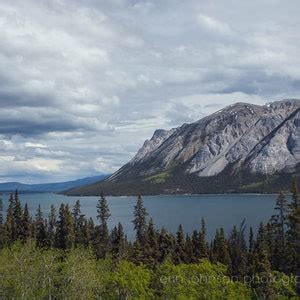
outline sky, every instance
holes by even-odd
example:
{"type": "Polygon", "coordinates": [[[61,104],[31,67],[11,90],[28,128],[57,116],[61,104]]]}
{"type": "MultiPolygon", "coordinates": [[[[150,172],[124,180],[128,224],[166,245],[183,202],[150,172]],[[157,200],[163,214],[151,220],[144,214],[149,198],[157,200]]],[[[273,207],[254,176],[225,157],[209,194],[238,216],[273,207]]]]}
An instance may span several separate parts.
{"type": "Polygon", "coordinates": [[[55,182],[114,172],[133,157],[145,140],[151,138],[155,129],[162,128],[167,129],[195,121],[232,103],[243,102],[261,104],[286,98],[300,98],[300,35],[299,0],[254,0],[250,1],[230,0],[94,0],[12,0],[0,0],[0,182],[17,181],[28,183],[55,182]]]}

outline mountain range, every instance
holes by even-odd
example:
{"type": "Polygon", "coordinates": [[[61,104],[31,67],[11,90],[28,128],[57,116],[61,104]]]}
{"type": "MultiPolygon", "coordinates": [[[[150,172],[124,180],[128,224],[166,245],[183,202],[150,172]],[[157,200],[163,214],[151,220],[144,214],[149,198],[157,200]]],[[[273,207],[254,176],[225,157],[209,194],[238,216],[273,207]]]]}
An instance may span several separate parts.
{"type": "Polygon", "coordinates": [[[20,192],[60,192],[74,188],[98,182],[109,176],[107,175],[100,175],[98,176],[88,177],[71,181],[55,183],[35,184],[25,184],[17,182],[12,182],[0,183],[0,192],[11,192],[16,190],[16,189],[20,192]]]}
{"type": "Polygon", "coordinates": [[[157,194],[211,193],[246,192],[276,192],[280,189],[288,189],[292,176],[299,176],[300,166],[300,100],[294,99],[289,99],[270,103],[261,106],[247,103],[236,103],[192,123],[168,130],[157,129],[150,140],[146,140],[133,159],[104,181],[95,183],[68,191],[67,195],[95,195],[102,191],[107,194],[116,195],[157,194]]]}

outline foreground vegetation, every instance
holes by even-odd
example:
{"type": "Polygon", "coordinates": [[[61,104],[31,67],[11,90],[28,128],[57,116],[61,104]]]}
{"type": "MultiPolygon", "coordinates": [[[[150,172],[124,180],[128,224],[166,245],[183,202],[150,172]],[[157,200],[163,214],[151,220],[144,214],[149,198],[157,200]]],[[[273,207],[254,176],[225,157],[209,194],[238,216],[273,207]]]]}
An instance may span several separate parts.
{"type": "Polygon", "coordinates": [[[234,228],[227,238],[222,228],[218,229],[213,240],[209,244],[206,240],[205,222],[202,220],[201,228],[190,235],[184,233],[181,224],[175,236],[164,229],[157,230],[148,216],[141,197],[138,197],[134,212],[133,221],[136,233],[136,241],[128,241],[120,223],[109,232],[107,225],[110,214],[105,197],[102,194],[97,206],[99,224],[95,225],[92,219],[87,219],[81,212],[79,200],[71,211],[68,205],[61,204],[57,215],[56,209],[52,205],[50,214],[45,219],[39,206],[34,219],[29,215],[28,206],[22,207],[18,193],[11,194],[4,221],[1,200],[0,202],[0,299],[7,298],[39,299],[43,298],[54,299],[68,298],[73,299],[135,299],[158,299],[298,299],[300,275],[300,201],[295,181],[292,188],[292,200],[289,204],[284,194],[280,193],[276,202],[276,212],[267,224],[261,224],[256,235],[249,229],[249,238],[246,242],[245,222],[234,228]]]}

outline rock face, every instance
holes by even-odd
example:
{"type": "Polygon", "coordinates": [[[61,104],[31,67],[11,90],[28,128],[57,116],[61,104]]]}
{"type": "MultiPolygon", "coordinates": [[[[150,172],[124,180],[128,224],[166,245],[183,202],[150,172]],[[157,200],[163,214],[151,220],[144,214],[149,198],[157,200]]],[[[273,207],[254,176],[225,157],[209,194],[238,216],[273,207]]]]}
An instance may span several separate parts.
{"type": "Polygon", "coordinates": [[[275,193],[281,190],[288,190],[292,176],[300,179],[300,100],[284,100],[261,106],[244,103],[236,103],[198,121],[190,124],[184,124],[180,127],[169,130],[156,130],[152,138],[147,140],[132,160],[104,181],[68,192],[69,195],[95,195],[102,191],[107,194],[114,195],[206,193],[243,192],[275,193]]]}
{"type": "Polygon", "coordinates": [[[170,170],[176,166],[181,165],[185,173],[194,174],[200,177],[214,176],[220,173],[230,164],[235,164],[235,168],[247,170],[252,173],[271,174],[283,170],[292,171],[300,161],[300,100],[284,100],[261,106],[244,103],[237,103],[227,107],[194,123],[183,125],[170,131],[162,130],[156,130],[152,138],[146,141],[133,159],[109,179],[113,181],[118,180],[125,176],[152,176],[158,173],[170,170]]]}

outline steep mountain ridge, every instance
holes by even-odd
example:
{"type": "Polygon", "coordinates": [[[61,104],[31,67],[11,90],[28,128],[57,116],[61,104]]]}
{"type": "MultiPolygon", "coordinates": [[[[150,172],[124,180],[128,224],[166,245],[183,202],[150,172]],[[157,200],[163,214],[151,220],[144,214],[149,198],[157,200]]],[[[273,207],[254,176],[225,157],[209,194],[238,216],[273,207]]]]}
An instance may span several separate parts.
{"type": "Polygon", "coordinates": [[[203,182],[212,182],[214,178],[225,182],[224,174],[240,177],[242,181],[247,177],[247,184],[251,184],[251,178],[276,176],[280,173],[290,174],[297,171],[297,167],[300,161],[300,100],[294,99],[288,99],[260,106],[246,103],[238,103],[228,106],[221,110],[198,121],[168,130],[156,130],[151,139],[146,141],[133,159],[110,177],[99,188],[110,186],[110,190],[126,183],[139,182],[143,190],[151,189],[155,193],[166,193],[177,189],[174,184],[174,180],[180,191],[185,192],[194,192],[199,187],[185,188],[190,181],[199,184],[203,182]],[[145,183],[152,186],[147,188],[145,183]],[[176,177],[180,176],[181,181],[176,177]]]}

